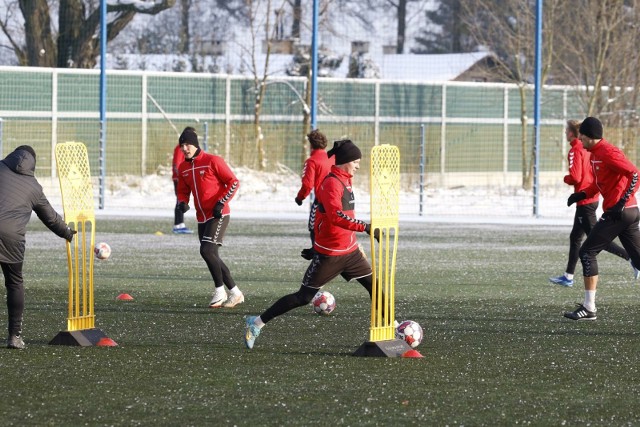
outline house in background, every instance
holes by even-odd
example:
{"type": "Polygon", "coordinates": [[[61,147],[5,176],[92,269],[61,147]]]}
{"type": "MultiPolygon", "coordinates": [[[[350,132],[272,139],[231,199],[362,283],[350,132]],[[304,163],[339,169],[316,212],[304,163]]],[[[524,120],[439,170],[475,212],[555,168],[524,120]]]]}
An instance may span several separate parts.
{"type": "MultiPolygon", "coordinates": [[[[480,52],[445,54],[386,54],[381,51],[375,54],[357,52],[375,69],[370,77],[388,80],[441,82],[447,81],[494,82],[500,81],[498,74],[492,71],[497,65],[495,56],[490,52],[480,52]]],[[[227,51],[214,55],[143,55],[135,54],[107,55],[107,69],[194,72],[203,72],[244,75],[253,75],[250,69],[251,59],[227,51]]],[[[288,76],[294,62],[294,54],[272,53],[269,58],[269,76],[288,76]]],[[[339,57],[333,62],[340,64],[335,68],[320,71],[319,76],[324,77],[345,78],[349,76],[352,54],[339,57]]],[[[262,53],[256,55],[257,75],[263,75],[266,55],[262,53]]]]}

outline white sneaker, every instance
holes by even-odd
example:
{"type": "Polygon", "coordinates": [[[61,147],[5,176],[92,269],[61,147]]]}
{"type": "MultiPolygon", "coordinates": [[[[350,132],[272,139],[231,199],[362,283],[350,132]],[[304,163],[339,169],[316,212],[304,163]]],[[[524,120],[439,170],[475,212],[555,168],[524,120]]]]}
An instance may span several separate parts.
{"type": "Polygon", "coordinates": [[[632,260],[630,260],[630,263],[632,268],[634,272],[634,279],[638,280],[640,277],[640,270],[637,269],[634,265],[632,260]]]}
{"type": "Polygon", "coordinates": [[[222,305],[222,307],[226,308],[230,308],[235,307],[235,306],[244,302],[244,296],[241,292],[237,294],[230,294],[228,298],[222,305]]]}
{"type": "Polygon", "coordinates": [[[219,287],[221,288],[216,288],[216,290],[214,291],[212,299],[209,305],[209,308],[217,308],[222,307],[222,305],[227,299],[227,294],[223,287],[219,287]]]}

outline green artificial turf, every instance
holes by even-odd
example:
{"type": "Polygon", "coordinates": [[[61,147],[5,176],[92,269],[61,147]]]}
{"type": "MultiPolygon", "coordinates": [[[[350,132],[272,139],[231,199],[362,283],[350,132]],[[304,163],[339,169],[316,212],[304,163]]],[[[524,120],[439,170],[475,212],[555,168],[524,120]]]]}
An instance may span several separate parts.
{"type": "MultiPolygon", "coordinates": [[[[29,229],[25,267],[26,305],[23,334],[28,348],[22,351],[0,349],[0,425],[559,425],[634,425],[640,423],[640,338],[638,332],[640,289],[627,262],[608,254],[600,255],[601,280],[598,295],[598,321],[577,323],[563,318],[561,313],[583,299],[582,280],[579,276],[573,289],[547,283],[548,277],[562,273],[566,263],[569,227],[401,223],[396,282],[397,320],[413,319],[422,325],[426,336],[419,349],[424,359],[357,358],[351,355],[368,337],[369,299],[359,284],[336,279],[326,288],[336,296],[337,308],[331,316],[319,317],[308,306],[296,310],[267,324],[252,351],[243,346],[244,316],[260,313],[279,297],[297,289],[307,265],[298,252],[309,245],[305,222],[265,220],[232,220],[221,254],[247,299],[235,309],[207,309],[213,285],[193,235],[153,234],[171,229],[167,219],[98,219],[96,240],[110,243],[113,252],[110,260],[95,263],[96,325],[119,344],[116,348],[48,346],[49,340],[66,327],[67,285],[65,244],[33,219],[29,229]],[[134,301],[116,301],[119,293],[130,293],[134,301]]],[[[6,323],[5,306],[0,312],[6,323]]]]}

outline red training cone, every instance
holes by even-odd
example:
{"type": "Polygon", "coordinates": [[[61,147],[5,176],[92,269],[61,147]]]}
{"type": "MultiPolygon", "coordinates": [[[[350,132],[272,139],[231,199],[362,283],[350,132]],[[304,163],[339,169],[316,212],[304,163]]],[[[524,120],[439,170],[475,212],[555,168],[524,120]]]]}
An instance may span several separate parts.
{"type": "Polygon", "coordinates": [[[126,301],[130,301],[134,299],[132,296],[126,293],[123,293],[119,295],[115,298],[118,300],[126,301]]]}
{"type": "Polygon", "coordinates": [[[414,349],[410,349],[412,350],[408,350],[402,354],[401,358],[423,358],[423,356],[421,354],[421,353],[414,349]]]}
{"type": "Polygon", "coordinates": [[[112,347],[117,346],[117,343],[113,340],[107,337],[104,337],[100,339],[96,345],[97,346],[112,347]]]}

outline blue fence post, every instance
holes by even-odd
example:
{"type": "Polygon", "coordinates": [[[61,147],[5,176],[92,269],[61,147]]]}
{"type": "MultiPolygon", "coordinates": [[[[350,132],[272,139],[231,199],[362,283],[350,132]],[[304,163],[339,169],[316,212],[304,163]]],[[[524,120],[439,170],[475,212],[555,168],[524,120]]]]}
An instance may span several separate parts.
{"type": "Polygon", "coordinates": [[[203,144],[205,153],[206,152],[208,152],[208,137],[209,131],[208,126],[208,122],[204,122],[203,124],[204,130],[204,139],[203,144]]]}
{"type": "Polygon", "coordinates": [[[425,157],[425,126],[423,123],[421,126],[421,140],[420,145],[421,153],[420,151],[419,176],[419,181],[420,185],[419,192],[419,216],[423,216],[424,184],[425,157]]]}
{"type": "Polygon", "coordinates": [[[3,151],[3,120],[4,119],[0,118],[0,158],[4,158],[3,151]]]}

